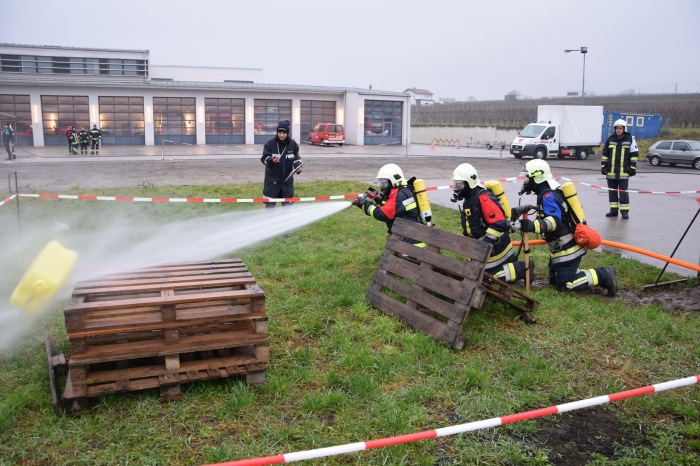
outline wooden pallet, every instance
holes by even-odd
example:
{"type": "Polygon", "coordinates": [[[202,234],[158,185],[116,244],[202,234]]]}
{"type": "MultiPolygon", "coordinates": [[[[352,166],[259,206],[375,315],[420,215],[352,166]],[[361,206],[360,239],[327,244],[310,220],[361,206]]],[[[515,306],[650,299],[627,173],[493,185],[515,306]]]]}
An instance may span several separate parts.
{"type": "Polygon", "coordinates": [[[233,259],[152,267],[79,283],[74,289],[72,301],[64,310],[66,327],[71,346],[67,384],[63,395],[73,409],[82,409],[89,398],[106,394],[160,387],[162,401],[179,399],[181,383],[245,374],[248,385],[255,385],[264,382],[265,365],[269,358],[268,326],[263,293],[250,273],[239,259],[233,259]]]}
{"type": "Polygon", "coordinates": [[[367,294],[368,301],[377,309],[398,318],[408,325],[431,336],[455,349],[462,349],[467,341],[462,335],[463,326],[472,308],[480,308],[486,296],[505,304],[514,305],[519,311],[532,310],[537,303],[496,278],[492,284],[484,287],[485,267],[492,249],[491,244],[398,218],[392,228],[392,234],[388,240],[373,277],[373,282],[367,294]],[[401,240],[404,236],[426,243],[426,248],[419,248],[401,240]],[[521,303],[514,301],[513,297],[525,300],[521,303]]]}

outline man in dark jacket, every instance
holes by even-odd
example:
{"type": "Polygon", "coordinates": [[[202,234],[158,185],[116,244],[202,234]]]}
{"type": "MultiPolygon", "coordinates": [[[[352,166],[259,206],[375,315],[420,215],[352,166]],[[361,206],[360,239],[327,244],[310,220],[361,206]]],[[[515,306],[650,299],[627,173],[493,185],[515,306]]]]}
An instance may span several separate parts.
{"type": "Polygon", "coordinates": [[[617,217],[619,209],[623,219],[629,219],[629,195],[628,191],[629,177],[636,175],[636,166],[638,158],[638,149],[635,141],[631,134],[626,131],[627,125],[625,120],[619,118],[614,124],[614,132],[606,141],[603,147],[601,162],[601,173],[606,176],[608,189],[610,211],[605,217],[617,217]]]}
{"type": "Polygon", "coordinates": [[[5,148],[8,154],[7,161],[13,162],[16,158],[14,147],[14,131],[11,126],[10,123],[6,123],[4,128],[2,132],[2,141],[5,148]]]}
{"type": "Polygon", "coordinates": [[[91,154],[95,154],[99,155],[99,152],[101,140],[101,132],[95,123],[90,131],[91,149],[91,154]]]}
{"type": "Polygon", "coordinates": [[[78,136],[80,149],[80,153],[83,154],[87,154],[88,152],[88,146],[90,137],[88,131],[83,127],[81,127],[79,133],[78,131],[78,136]]]}
{"type": "MultiPolygon", "coordinates": [[[[294,175],[302,172],[302,162],[299,153],[299,145],[289,136],[290,124],[288,120],[278,122],[276,137],[269,140],[264,146],[261,161],[265,166],[265,175],[263,191],[263,197],[277,199],[294,197],[294,175]]],[[[266,202],[266,207],[275,207],[277,202],[266,202]]],[[[282,202],[283,206],[292,202],[282,202]]]]}
{"type": "MultiPolygon", "coordinates": [[[[492,251],[485,268],[486,272],[505,282],[513,282],[526,279],[526,266],[524,261],[517,261],[517,256],[511,243],[510,234],[510,226],[498,198],[485,188],[479,185],[480,181],[476,170],[470,163],[462,163],[453,172],[454,189],[453,202],[464,200],[460,208],[461,216],[461,223],[464,236],[484,241],[493,245],[492,251]]],[[[534,280],[534,261],[530,260],[529,266],[530,282],[534,280]]]]}

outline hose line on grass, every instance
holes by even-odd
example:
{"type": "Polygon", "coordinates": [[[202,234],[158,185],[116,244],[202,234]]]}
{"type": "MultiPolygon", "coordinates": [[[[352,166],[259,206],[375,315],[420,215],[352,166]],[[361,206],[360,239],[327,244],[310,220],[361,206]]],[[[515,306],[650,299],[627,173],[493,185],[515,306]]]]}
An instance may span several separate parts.
{"type": "MultiPolygon", "coordinates": [[[[626,250],[650,257],[695,271],[700,273],[700,266],[683,261],[640,248],[613,241],[603,240],[600,242],[603,245],[626,250]]],[[[545,244],[544,240],[538,239],[540,240],[529,240],[528,245],[540,245],[545,244]]],[[[519,246],[522,241],[513,241],[512,246],[519,246]]]]}

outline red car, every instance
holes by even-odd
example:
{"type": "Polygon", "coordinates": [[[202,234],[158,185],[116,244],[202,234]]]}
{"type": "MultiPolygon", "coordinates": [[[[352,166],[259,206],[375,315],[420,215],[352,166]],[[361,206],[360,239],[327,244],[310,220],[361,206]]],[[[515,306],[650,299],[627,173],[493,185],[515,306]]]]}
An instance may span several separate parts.
{"type": "Polygon", "coordinates": [[[331,123],[317,123],[309,134],[309,142],[312,144],[318,144],[322,145],[331,144],[337,144],[342,147],[345,142],[345,136],[343,124],[331,123]]]}

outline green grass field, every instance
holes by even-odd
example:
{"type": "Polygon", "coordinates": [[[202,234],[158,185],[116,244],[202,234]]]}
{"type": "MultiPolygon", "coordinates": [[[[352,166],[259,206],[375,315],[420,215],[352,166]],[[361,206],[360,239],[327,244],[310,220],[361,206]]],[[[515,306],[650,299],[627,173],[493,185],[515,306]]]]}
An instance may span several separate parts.
{"type": "MultiPolygon", "coordinates": [[[[543,285],[533,288],[532,297],[540,302],[535,326],[525,326],[514,311],[489,301],[471,313],[462,330],[469,343],[458,352],[370,307],[364,299],[387,235],[384,226],[351,207],[300,229],[225,256],[241,257],[266,294],[271,353],[264,385],[251,388],[237,377],[185,385],[181,401],[161,405],[157,390],[99,397],[90,410],[78,417],[56,416],[50,398],[43,334],[47,331],[65,354],[69,350],[60,301],[38,319],[28,336],[0,353],[0,464],[191,465],[279,454],[399,435],[511,414],[700,374],[700,314],[665,310],[657,303],[639,308],[595,293],[565,294],[543,285]]],[[[611,441],[605,433],[590,442],[610,442],[610,454],[599,454],[593,447],[577,444],[573,447],[590,450],[589,465],[699,464],[700,460],[700,389],[697,385],[582,410],[614,419],[635,441],[611,441]]],[[[561,464],[544,433],[552,421],[540,419],[459,435],[306,462],[312,464],[461,465],[534,465],[561,464]]],[[[103,230],[105,217],[164,224],[262,206],[201,204],[187,205],[21,199],[22,233],[28,237],[33,229],[50,229],[58,219],[76,234],[88,238],[103,230]]],[[[260,185],[239,186],[171,187],[102,191],[93,194],[184,197],[258,197],[260,185]]],[[[581,266],[616,265],[620,289],[639,289],[655,280],[659,269],[614,255],[589,252],[581,266]]],[[[298,183],[297,196],[363,191],[359,183],[298,183]]],[[[9,255],[0,285],[1,296],[9,296],[27,260],[9,255]]],[[[0,230],[6,242],[19,243],[15,204],[0,207],[0,230]]],[[[458,212],[434,205],[435,227],[460,234],[458,212]]],[[[545,278],[546,250],[534,247],[539,279],[545,278]]],[[[698,286],[696,278],[685,286],[698,286]]]]}

